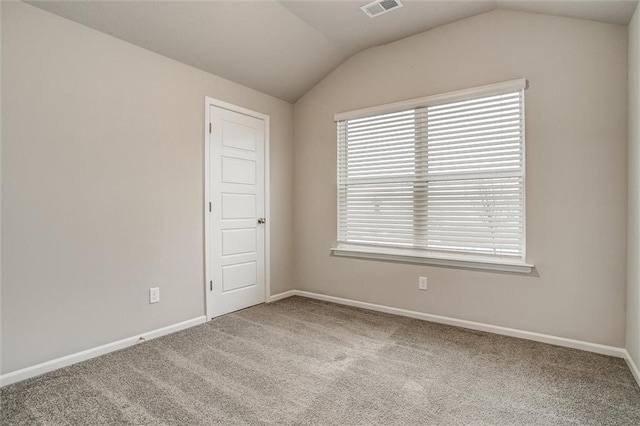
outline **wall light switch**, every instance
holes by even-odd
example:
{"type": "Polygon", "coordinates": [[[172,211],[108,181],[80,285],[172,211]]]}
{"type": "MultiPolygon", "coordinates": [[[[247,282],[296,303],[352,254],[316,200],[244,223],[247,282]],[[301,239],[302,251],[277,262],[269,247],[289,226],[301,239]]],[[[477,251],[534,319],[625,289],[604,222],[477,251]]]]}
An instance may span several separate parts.
{"type": "Polygon", "coordinates": [[[427,289],[427,277],[419,277],[419,282],[418,289],[426,291],[427,289]]]}
{"type": "Polygon", "coordinates": [[[160,292],[159,287],[149,288],[149,302],[150,304],[157,303],[160,301],[160,292]]]}

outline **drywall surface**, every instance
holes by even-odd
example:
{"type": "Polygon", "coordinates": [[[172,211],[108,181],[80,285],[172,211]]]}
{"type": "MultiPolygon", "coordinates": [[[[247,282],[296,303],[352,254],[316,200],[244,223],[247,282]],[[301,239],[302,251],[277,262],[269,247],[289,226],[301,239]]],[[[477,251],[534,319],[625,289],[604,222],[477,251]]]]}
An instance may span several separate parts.
{"type": "MultiPolygon", "coordinates": [[[[1,243],[2,237],[2,194],[1,190],[2,184],[2,158],[1,154],[2,150],[2,102],[1,103],[2,95],[2,25],[2,7],[0,7],[0,241],[1,243]]],[[[2,328],[1,326],[2,310],[2,244],[0,243],[0,367],[2,364],[2,328]]]]}
{"type": "Polygon", "coordinates": [[[2,2],[2,198],[2,255],[2,373],[8,372],[148,331],[204,315],[203,204],[204,98],[209,95],[271,116],[271,282],[273,294],[292,289],[292,241],[293,105],[179,63],[23,3],[2,2]],[[148,305],[148,288],[160,286],[161,303],[148,305]]]}
{"type": "Polygon", "coordinates": [[[629,169],[628,194],[628,226],[627,289],[627,325],[626,346],[636,365],[640,367],[640,117],[640,6],[636,11],[628,29],[629,33],[629,137],[628,165],[629,169]]]}
{"type": "Polygon", "coordinates": [[[625,343],[627,167],[627,31],[625,27],[559,17],[497,10],[362,52],[344,63],[295,104],[295,260],[295,281],[300,289],[339,297],[620,347],[625,343]],[[330,248],[336,244],[336,126],[332,119],[335,113],[525,77],[531,82],[526,94],[527,234],[528,261],[536,265],[534,273],[526,275],[411,265],[330,257],[330,248]],[[429,278],[429,290],[421,293],[416,288],[420,274],[429,278]]]}

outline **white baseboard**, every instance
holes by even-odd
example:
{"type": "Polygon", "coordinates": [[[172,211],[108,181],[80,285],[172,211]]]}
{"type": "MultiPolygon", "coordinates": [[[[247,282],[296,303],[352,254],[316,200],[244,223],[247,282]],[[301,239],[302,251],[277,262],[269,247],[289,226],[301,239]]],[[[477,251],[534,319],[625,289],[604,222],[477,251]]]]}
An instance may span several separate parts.
{"type": "Polygon", "coordinates": [[[624,358],[628,366],[636,380],[636,381],[640,387],[640,370],[627,350],[624,350],[625,354],[624,358]]]}
{"type": "Polygon", "coordinates": [[[268,303],[287,298],[296,295],[297,290],[290,290],[284,292],[273,295],[270,296],[268,303]]]}
{"type": "Polygon", "coordinates": [[[202,316],[196,318],[161,328],[100,346],[72,354],[19,370],[8,373],[0,376],[0,387],[8,385],[77,363],[102,355],[134,345],[142,340],[146,341],[182,330],[206,322],[206,317],[202,316]]]}
{"type": "MultiPolygon", "coordinates": [[[[273,302],[293,296],[300,296],[350,306],[450,325],[530,340],[622,358],[625,360],[639,385],[640,385],[640,371],[626,349],[521,330],[430,314],[382,305],[375,304],[299,290],[291,290],[270,296],[269,302],[273,302]]],[[[206,322],[206,315],[127,338],[39,364],[9,373],[0,376],[0,387],[8,385],[102,355],[134,345],[142,339],[149,340],[179,331],[206,322]]]]}
{"type": "Polygon", "coordinates": [[[624,348],[609,346],[527,331],[499,326],[431,314],[359,301],[305,291],[295,290],[272,296],[273,300],[277,300],[295,295],[350,306],[381,312],[414,318],[432,322],[503,335],[586,351],[621,358],[626,358],[624,348]]]}

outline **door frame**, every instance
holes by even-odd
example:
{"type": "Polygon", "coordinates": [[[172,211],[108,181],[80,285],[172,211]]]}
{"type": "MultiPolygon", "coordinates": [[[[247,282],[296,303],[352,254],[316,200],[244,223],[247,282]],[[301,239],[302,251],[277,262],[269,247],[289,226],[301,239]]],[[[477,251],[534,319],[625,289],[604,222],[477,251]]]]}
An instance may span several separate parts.
{"type": "Polygon", "coordinates": [[[209,209],[210,179],[211,170],[210,157],[210,138],[212,134],[209,130],[212,119],[210,112],[212,107],[217,107],[252,117],[264,121],[264,197],[266,222],[265,227],[265,245],[264,249],[265,259],[265,288],[264,303],[268,302],[270,294],[270,226],[271,222],[270,213],[270,142],[269,138],[270,130],[270,119],[268,115],[213,98],[206,96],[205,101],[204,140],[204,182],[203,203],[204,229],[204,271],[205,311],[207,320],[212,320],[212,305],[211,300],[212,294],[210,290],[211,272],[210,268],[212,252],[208,236],[211,230],[211,221],[209,209]]]}

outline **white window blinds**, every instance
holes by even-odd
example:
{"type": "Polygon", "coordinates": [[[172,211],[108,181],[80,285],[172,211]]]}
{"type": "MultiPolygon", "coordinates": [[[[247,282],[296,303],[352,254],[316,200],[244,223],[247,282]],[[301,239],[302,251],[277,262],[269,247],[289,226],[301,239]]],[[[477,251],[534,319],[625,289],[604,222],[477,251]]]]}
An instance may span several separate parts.
{"type": "Polygon", "coordinates": [[[511,84],[503,88],[498,85],[473,90],[466,96],[460,92],[414,101],[415,105],[404,108],[388,108],[392,112],[368,113],[361,117],[338,119],[338,239],[340,243],[423,250],[440,255],[469,255],[503,259],[524,260],[525,235],[524,80],[520,87],[511,84]]]}

